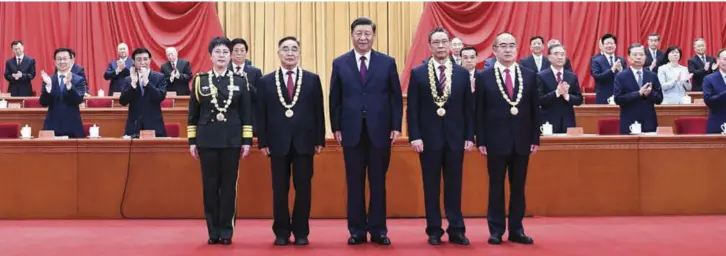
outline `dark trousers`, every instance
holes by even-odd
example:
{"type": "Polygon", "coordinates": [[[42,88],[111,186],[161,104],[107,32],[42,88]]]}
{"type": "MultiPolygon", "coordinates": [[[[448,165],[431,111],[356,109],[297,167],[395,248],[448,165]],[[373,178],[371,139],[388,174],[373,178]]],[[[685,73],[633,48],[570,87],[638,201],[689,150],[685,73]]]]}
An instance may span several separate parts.
{"type": "Polygon", "coordinates": [[[346,171],[347,193],[347,215],[348,229],[351,235],[363,237],[369,232],[372,236],[387,235],[386,214],[386,174],[389,166],[391,146],[390,145],[380,148],[373,145],[369,137],[366,125],[364,120],[359,143],[353,147],[344,147],[344,158],[346,171]],[[368,211],[366,215],[365,196],[365,183],[366,175],[368,175],[370,197],[368,211]]]}
{"type": "Polygon", "coordinates": [[[234,231],[236,208],[238,171],[240,155],[240,148],[198,148],[202,172],[204,209],[209,236],[212,239],[222,238],[223,239],[231,239],[234,231]]]}
{"type": "Polygon", "coordinates": [[[272,184],[273,188],[273,207],[274,215],[273,230],[276,237],[289,237],[291,233],[297,238],[306,238],[309,233],[309,222],[311,203],[311,182],[313,174],[313,155],[299,155],[291,144],[290,153],[281,156],[271,155],[272,184]],[[293,209],[292,218],[290,218],[288,203],[288,195],[290,187],[291,170],[293,183],[295,190],[295,200],[293,209]]]}
{"type": "Polygon", "coordinates": [[[490,234],[501,236],[506,231],[505,216],[505,195],[504,188],[505,176],[508,172],[510,185],[509,218],[508,229],[510,234],[518,234],[524,232],[522,221],[525,214],[526,207],[525,202],[525,184],[529,159],[530,154],[524,155],[518,155],[513,152],[508,155],[499,155],[487,154],[487,163],[489,178],[489,198],[487,218],[490,234]]]}
{"type": "Polygon", "coordinates": [[[463,148],[458,150],[452,151],[450,147],[446,143],[441,149],[426,149],[419,155],[422,171],[425,204],[426,220],[427,225],[426,230],[427,235],[432,236],[442,236],[443,234],[440,206],[440,192],[441,178],[443,173],[444,185],[444,208],[449,225],[446,231],[449,234],[459,233],[464,234],[465,228],[461,207],[462,187],[462,175],[464,152],[463,148]]]}

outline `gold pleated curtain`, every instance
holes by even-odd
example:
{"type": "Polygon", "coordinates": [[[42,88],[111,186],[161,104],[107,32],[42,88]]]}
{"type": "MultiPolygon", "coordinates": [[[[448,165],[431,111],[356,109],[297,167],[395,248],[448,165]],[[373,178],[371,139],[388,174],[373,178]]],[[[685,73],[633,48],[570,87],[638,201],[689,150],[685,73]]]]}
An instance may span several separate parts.
{"type": "Polygon", "coordinates": [[[373,48],[396,58],[399,74],[403,70],[408,51],[424,6],[423,2],[218,2],[217,6],[220,20],[226,35],[230,38],[243,37],[250,46],[248,57],[256,67],[262,68],[263,74],[271,72],[280,65],[277,53],[277,41],[285,36],[296,36],[301,42],[301,67],[320,75],[325,93],[326,122],[329,137],[332,133],[329,129],[327,98],[332,60],[343,53],[352,49],[350,37],[350,23],[355,19],[362,16],[371,18],[377,25],[377,37],[373,48]]]}

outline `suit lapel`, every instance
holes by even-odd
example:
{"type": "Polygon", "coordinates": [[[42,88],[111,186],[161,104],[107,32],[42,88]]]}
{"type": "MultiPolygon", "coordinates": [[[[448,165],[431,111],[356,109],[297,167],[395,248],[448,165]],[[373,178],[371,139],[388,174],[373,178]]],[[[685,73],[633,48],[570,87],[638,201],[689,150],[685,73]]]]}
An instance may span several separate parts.
{"type": "Polygon", "coordinates": [[[378,65],[374,65],[375,61],[378,59],[377,55],[375,51],[371,50],[370,59],[366,75],[366,79],[364,83],[364,87],[370,81],[373,75],[373,73],[377,71],[378,69],[378,65]]]}
{"type": "Polygon", "coordinates": [[[359,83],[362,87],[363,84],[358,66],[358,61],[355,56],[354,50],[351,50],[348,54],[347,58],[346,63],[351,70],[351,74],[352,72],[356,77],[356,81],[359,81],[359,83]]]}
{"type": "Polygon", "coordinates": [[[540,71],[550,68],[551,64],[548,59],[543,56],[542,57],[542,66],[540,71]]]}
{"type": "MultiPolygon", "coordinates": [[[[556,78],[556,74],[550,69],[547,70],[542,72],[546,72],[544,76],[549,82],[548,84],[553,85],[555,86],[549,86],[548,90],[556,90],[558,84],[556,78]]],[[[566,78],[566,77],[564,73],[562,75],[563,82],[566,78]]]]}

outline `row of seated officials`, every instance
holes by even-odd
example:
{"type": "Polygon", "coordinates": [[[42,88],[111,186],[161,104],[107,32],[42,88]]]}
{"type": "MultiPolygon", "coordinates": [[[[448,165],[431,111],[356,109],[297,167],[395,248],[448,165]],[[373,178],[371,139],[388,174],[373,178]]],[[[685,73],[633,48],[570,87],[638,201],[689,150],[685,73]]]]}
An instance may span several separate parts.
{"type": "MultiPolygon", "coordinates": [[[[697,116],[693,117],[679,117],[674,120],[674,134],[706,134],[706,129],[707,117],[697,116]]],[[[620,127],[619,118],[604,118],[598,120],[598,135],[620,135],[620,127]]],[[[20,124],[16,123],[0,123],[0,139],[16,139],[20,137],[20,124]]],[[[166,123],[165,127],[168,137],[180,137],[179,131],[180,127],[179,123],[166,123]]],[[[94,124],[84,123],[85,136],[88,137],[89,133],[89,128],[94,124]]]]}

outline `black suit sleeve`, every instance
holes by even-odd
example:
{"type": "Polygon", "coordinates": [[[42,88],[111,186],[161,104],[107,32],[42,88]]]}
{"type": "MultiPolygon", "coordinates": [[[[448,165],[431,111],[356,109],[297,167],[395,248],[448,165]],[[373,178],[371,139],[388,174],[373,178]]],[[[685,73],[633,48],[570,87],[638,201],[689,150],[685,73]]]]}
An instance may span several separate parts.
{"type": "Polygon", "coordinates": [[[113,63],[110,63],[107,69],[104,74],[104,79],[106,80],[110,80],[114,78],[121,73],[117,74],[116,73],[115,69],[113,67],[113,63]]]}
{"type": "MultiPolygon", "coordinates": [[[[242,126],[242,145],[246,145],[251,146],[253,138],[253,129],[252,120],[253,110],[252,108],[253,104],[251,98],[251,93],[248,86],[247,81],[244,84],[240,86],[241,96],[241,100],[238,104],[238,111],[242,126]]],[[[235,79],[243,79],[236,75],[235,79]]]]}
{"type": "Polygon", "coordinates": [[[614,100],[617,105],[621,106],[629,104],[637,100],[641,97],[639,90],[631,91],[633,92],[628,92],[625,84],[621,76],[616,76],[614,83],[613,96],[614,94],[614,100]]]}
{"type": "Polygon", "coordinates": [[[196,137],[197,125],[200,115],[200,107],[198,95],[199,89],[200,78],[198,74],[195,78],[190,97],[188,108],[187,133],[188,140],[190,145],[196,145],[196,137]]]}
{"type": "Polygon", "coordinates": [[[651,92],[648,97],[654,104],[658,104],[658,105],[662,103],[663,99],[662,87],[661,86],[658,78],[654,75],[652,80],[651,87],[652,88],[651,92]]]}
{"type": "MultiPolygon", "coordinates": [[[[53,104],[52,90],[51,88],[51,92],[47,92],[46,89],[47,84],[44,82],[42,82],[41,89],[40,87],[41,93],[39,100],[40,105],[44,107],[48,107],[53,104]]],[[[6,71],[7,73],[7,68],[6,71]]]]}
{"type": "Polygon", "coordinates": [[[186,61],[185,64],[186,64],[184,68],[180,73],[179,81],[180,81],[188,86],[190,80],[192,76],[192,72],[191,65],[189,61],[186,61]]]}
{"type": "Polygon", "coordinates": [[[83,98],[86,93],[87,89],[87,83],[85,79],[85,78],[79,76],[79,80],[75,83],[72,84],[71,87],[65,95],[64,99],[66,103],[73,105],[78,105],[82,103],[83,102],[83,98]]]}
{"type": "Polygon", "coordinates": [[[574,83],[570,85],[569,90],[569,103],[574,106],[578,106],[582,104],[583,102],[583,96],[580,88],[578,76],[574,75],[574,83]]]}
{"type": "Polygon", "coordinates": [[[391,105],[393,113],[391,122],[392,126],[389,130],[401,131],[402,127],[403,106],[402,91],[396,63],[395,59],[392,59],[392,63],[389,69],[389,80],[388,84],[391,91],[391,105]]]}
{"type": "Polygon", "coordinates": [[[146,94],[149,96],[150,101],[156,103],[160,103],[165,100],[167,89],[168,84],[166,79],[163,79],[163,75],[159,74],[156,78],[149,77],[149,83],[145,85],[144,89],[146,94]]]}
{"type": "MultiPolygon", "coordinates": [[[[530,88],[530,96],[531,94],[530,101],[531,120],[532,126],[532,145],[540,145],[540,138],[541,132],[538,127],[540,123],[540,112],[538,92],[538,88],[535,82],[530,88]]],[[[536,81],[537,75],[533,74],[531,77],[531,81],[536,81]]]]}
{"type": "Polygon", "coordinates": [[[20,81],[27,82],[31,82],[31,81],[36,75],[36,63],[34,59],[29,59],[30,61],[29,68],[27,72],[22,72],[22,77],[18,80],[20,81]]]}
{"type": "Polygon", "coordinates": [[[123,106],[127,106],[128,104],[136,99],[140,93],[140,91],[138,88],[138,80],[136,83],[136,88],[132,87],[131,77],[126,77],[124,80],[124,87],[119,99],[119,103],[123,106]]]}
{"type": "Polygon", "coordinates": [[[421,139],[419,116],[419,85],[417,84],[417,80],[414,73],[414,71],[412,68],[410,75],[407,96],[407,121],[409,142],[421,139]]]}
{"type": "Polygon", "coordinates": [[[4,78],[9,82],[14,80],[14,77],[12,77],[12,73],[13,74],[10,70],[11,61],[9,60],[6,62],[4,74],[4,78]]]}
{"type": "Polygon", "coordinates": [[[329,92],[329,111],[331,127],[332,131],[335,132],[341,131],[342,113],[342,83],[340,80],[338,73],[338,69],[335,61],[332,66],[330,85],[329,92]]]}
{"type": "Polygon", "coordinates": [[[476,139],[477,147],[485,146],[485,134],[486,130],[485,123],[485,113],[486,99],[484,79],[484,72],[479,72],[481,73],[476,74],[475,85],[475,106],[476,104],[475,113],[476,130],[475,135],[476,139]]]}
{"type": "Polygon", "coordinates": [[[256,117],[256,126],[257,126],[255,131],[258,139],[258,148],[260,149],[268,147],[267,136],[267,104],[266,89],[268,86],[266,83],[266,79],[257,80],[256,107],[255,111],[256,117]]]}
{"type": "Polygon", "coordinates": [[[314,101],[315,121],[317,127],[316,132],[317,137],[316,140],[316,146],[325,146],[325,140],[326,140],[325,136],[326,132],[324,114],[323,92],[321,83],[319,75],[314,76],[315,83],[315,87],[317,90],[314,101]]]}

